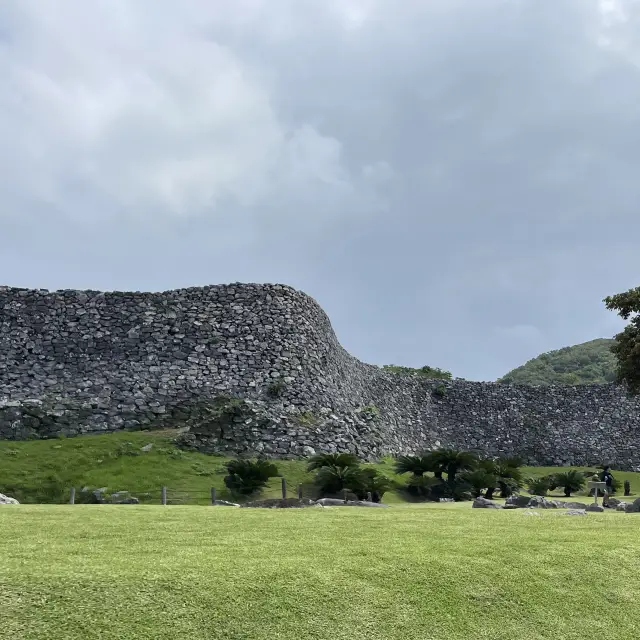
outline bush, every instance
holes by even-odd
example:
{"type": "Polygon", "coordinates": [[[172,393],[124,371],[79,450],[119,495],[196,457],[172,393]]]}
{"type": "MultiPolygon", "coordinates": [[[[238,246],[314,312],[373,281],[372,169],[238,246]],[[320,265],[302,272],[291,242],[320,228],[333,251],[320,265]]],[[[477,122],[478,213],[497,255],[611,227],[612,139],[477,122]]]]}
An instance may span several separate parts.
{"type": "Polygon", "coordinates": [[[277,398],[281,397],[284,393],[286,389],[286,384],[281,380],[277,380],[270,383],[267,387],[266,392],[269,397],[273,398],[277,398]]]}
{"type": "Polygon", "coordinates": [[[542,477],[532,478],[528,480],[527,484],[529,492],[533,495],[540,496],[546,496],[550,488],[551,481],[548,476],[542,477]]]}
{"type": "Polygon", "coordinates": [[[267,484],[270,478],[279,477],[278,469],[276,465],[264,459],[251,460],[249,459],[237,459],[228,462],[225,464],[228,474],[224,479],[225,486],[233,493],[245,496],[252,495],[263,489],[267,484]]]}

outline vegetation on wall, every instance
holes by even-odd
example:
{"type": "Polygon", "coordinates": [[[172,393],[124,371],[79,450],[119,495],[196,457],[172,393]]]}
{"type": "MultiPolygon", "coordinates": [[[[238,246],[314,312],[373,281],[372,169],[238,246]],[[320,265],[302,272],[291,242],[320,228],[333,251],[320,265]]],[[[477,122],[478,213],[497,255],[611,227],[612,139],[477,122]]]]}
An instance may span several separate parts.
{"type": "Polygon", "coordinates": [[[497,382],[532,385],[544,385],[559,384],[570,385],[610,383],[616,381],[616,358],[612,350],[615,341],[611,339],[598,339],[588,342],[542,354],[503,376],[497,382]]]}
{"type": "Polygon", "coordinates": [[[402,374],[415,374],[425,378],[436,379],[452,379],[452,373],[448,371],[426,365],[420,368],[414,368],[397,365],[383,365],[382,369],[393,373],[402,374]]]}

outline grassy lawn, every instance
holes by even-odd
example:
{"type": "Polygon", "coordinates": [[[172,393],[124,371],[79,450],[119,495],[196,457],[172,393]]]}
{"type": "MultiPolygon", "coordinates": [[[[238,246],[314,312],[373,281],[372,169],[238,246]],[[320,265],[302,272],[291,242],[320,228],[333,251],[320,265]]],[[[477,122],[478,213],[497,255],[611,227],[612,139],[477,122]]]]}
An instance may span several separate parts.
{"type": "MultiPolygon", "coordinates": [[[[216,487],[219,497],[225,497],[224,477],[227,458],[180,450],[171,442],[178,432],[172,431],[154,432],[125,432],[58,439],[15,442],[0,440],[0,492],[20,498],[19,487],[35,488],[43,486],[51,476],[58,479],[66,486],[108,487],[109,491],[128,490],[135,494],[151,492],[150,502],[160,503],[160,486],[168,486],[169,503],[208,504],[211,487],[216,487]],[[144,453],[141,448],[149,444],[153,445],[150,451],[144,453]]],[[[291,495],[295,495],[297,484],[311,482],[312,476],[306,472],[304,460],[278,460],[278,468],[286,479],[291,495]]],[[[620,481],[630,480],[633,494],[640,494],[640,473],[613,472],[620,481]]],[[[396,480],[406,481],[393,473],[393,460],[387,458],[374,466],[396,480]]],[[[264,494],[264,498],[280,496],[280,479],[273,479],[264,494]]],[[[544,475],[558,470],[551,468],[527,468],[526,475],[544,475]]],[[[401,496],[391,492],[384,496],[385,503],[402,504],[401,496]]],[[[576,500],[589,500],[584,496],[575,495],[576,500]]]]}
{"type": "Polygon", "coordinates": [[[177,640],[287,640],[291,639],[400,640],[558,640],[603,637],[621,640],[637,638],[637,620],[633,609],[640,591],[638,516],[616,513],[569,517],[550,511],[533,518],[520,511],[473,511],[468,503],[455,505],[399,506],[388,509],[237,510],[223,507],[89,506],[26,505],[2,508],[0,515],[0,638],[27,640],[177,640]]]}

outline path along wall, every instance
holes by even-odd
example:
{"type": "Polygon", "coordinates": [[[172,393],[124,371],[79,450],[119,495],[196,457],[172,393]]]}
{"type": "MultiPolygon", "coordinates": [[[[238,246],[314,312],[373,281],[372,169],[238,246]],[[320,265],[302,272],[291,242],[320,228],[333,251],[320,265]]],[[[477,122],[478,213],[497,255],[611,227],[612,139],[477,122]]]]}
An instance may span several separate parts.
{"type": "Polygon", "coordinates": [[[605,460],[622,469],[640,469],[640,404],[615,385],[572,387],[530,387],[460,381],[439,381],[389,373],[354,359],[339,344],[326,315],[311,297],[284,285],[233,284],[153,293],[106,293],[91,291],[42,291],[0,287],[0,439],[19,439],[131,429],[190,426],[182,441],[203,450],[288,456],[340,450],[353,451],[366,458],[439,446],[453,446],[491,454],[518,454],[537,464],[596,464],[605,460]]]}

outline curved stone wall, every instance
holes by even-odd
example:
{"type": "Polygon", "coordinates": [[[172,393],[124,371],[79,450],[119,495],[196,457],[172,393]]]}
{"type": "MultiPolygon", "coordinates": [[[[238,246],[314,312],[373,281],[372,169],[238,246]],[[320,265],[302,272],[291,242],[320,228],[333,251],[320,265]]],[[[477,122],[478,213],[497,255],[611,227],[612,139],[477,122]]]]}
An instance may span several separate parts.
{"type": "Polygon", "coordinates": [[[447,445],[493,454],[518,454],[538,464],[594,464],[606,460],[622,469],[640,468],[640,455],[636,451],[640,429],[640,404],[614,385],[574,387],[529,387],[459,381],[439,381],[389,373],[351,357],[339,344],[326,315],[313,299],[285,285],[232,284],[154,293],[106,293],[91,291],[42,291],[0,287],[0,438],[13,439],[170,426],[190,426],[183,443],[206,450],[289,456],[321,451],[351,450],[366,458],[447,445]]]}

